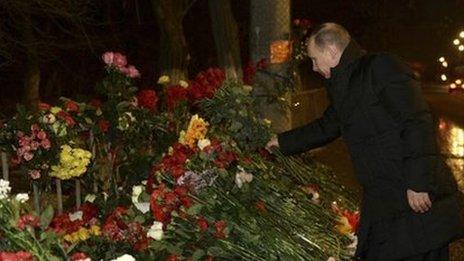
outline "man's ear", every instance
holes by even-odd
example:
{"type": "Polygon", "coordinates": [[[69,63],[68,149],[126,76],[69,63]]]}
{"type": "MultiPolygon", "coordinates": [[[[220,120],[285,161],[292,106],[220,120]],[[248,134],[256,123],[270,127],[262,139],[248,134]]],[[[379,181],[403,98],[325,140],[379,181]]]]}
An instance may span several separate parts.
{"type": "Polygon", "coordinates": [[[326,47],[327,49],[327,50],[331,56],[332,58],[336,58],[338,55],[340,51],[339,51],[338,47],[334,44],[330,44],[326,47]]]}

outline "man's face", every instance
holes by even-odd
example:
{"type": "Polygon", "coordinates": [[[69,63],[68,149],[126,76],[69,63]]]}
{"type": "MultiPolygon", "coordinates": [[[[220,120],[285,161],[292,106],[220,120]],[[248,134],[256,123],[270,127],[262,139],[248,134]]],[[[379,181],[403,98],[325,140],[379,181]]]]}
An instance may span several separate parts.
{"type": "Polygon", "coordinates": [[[313,39],[310,39],[307,48],[308,55],[311,59],[313,64],[313,71],[317,72],[327,79],[331,77],[331,73],[330,69],[338,65],[340,58],[341,54],[337,47],[331,45],[324,47],[318,47],[315,43],[313,39]]]}

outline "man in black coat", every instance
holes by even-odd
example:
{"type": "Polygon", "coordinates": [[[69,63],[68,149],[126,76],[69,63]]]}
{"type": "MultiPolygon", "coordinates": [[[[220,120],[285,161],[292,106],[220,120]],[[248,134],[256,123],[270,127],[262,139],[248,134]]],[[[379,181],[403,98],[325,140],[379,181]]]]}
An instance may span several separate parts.
{"type": "Polygon", "coordinates": [[[411,70],[401,61],[395,57],[387,54],[368,54],[359,47],[342,26],[331,23],[326,23],[315,29],[307,41],[308,53],[313,62],[313,70],[325,76],[328,95],[331,103],[322,117],[304,126],[280,134],[268,143],[268,147],[277,146],[286,155],[298,153],[322,146],[342,136],[348,147],[358,179],[363,188],[363,196],[360,225],[357,233],[358,244],[355,256],[363,260],[448,260],[448,243],[464,235],[464,225],[459,210],[459,193],[454,179],[449,169],[440,157],[436,144],[433,120],[422,95],[420,86],[411,70]]]}

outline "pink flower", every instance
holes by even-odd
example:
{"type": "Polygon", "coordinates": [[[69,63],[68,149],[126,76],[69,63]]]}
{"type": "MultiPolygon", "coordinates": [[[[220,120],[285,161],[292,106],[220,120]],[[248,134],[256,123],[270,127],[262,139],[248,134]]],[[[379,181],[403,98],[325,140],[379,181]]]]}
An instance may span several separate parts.
{"type": "Polygon", "coordinates": [[[36,141],[32,141],[34,142],[31,142],[30,149],[33,150],[37,150],[39,147],[40,143],[36,141]]]}
{"type": "Polygon", "coordinates": [[[31,140],[30,139],[28,136],[22,136],[19,138],[19,142],[18,142],[21,147],[29,145],[31,140]]]}
{"type": "Polygon", "coordinates": [[[41,140],[45,139],[46,137],[47,139],[47,134],[43,131],[39,131],[37,135],[37,139],[38,138],[41,140]]]}
{"type": "Polygon", "coordinates": [[[36,169],[29,171],[29,176],[33,179],[35,180],[40,178],[41,176],[41,174],[39,170],[34,170],[36,169]]]}
{"type": "Polygon", "coordinates": [[[33,134],[37,134],[39,132],[40,128],[37,124],[32,124],[31,126],[31,130],[33,134]]]}
{"type": "Polygon", "coordinates": [[[41,141],[41,145],[43,148],[47,150],[51,148],[51,143],[49,139],[45,139],[41,141]]]}
{"type": "Polygon", "coordinates": [[[114,53],[113,63],[116,67],[121,68],[125,67],[127,64],[127,60],[125,56],[120,53],[114,53]]]}
{"type": "Polygon", "coordinates": [[[127,76],[131,78],[139,78],[141,76],[139,71],[132,65],[129,66],[124,68],[119,69],[127,76]]]}
{"type": "Polygon", "coordinates": [[[33,154],[29,152],[25,152],[23,156],[23,158],[27,161],[33,160],[32,159],[34,155],[33,154]]]}
{"type": "Polygon", "coordinates": [[[102,56],[102,60],[108,65],[112,65],[114,60],[114,53],[112,52],[105,52],[102,56]]]}

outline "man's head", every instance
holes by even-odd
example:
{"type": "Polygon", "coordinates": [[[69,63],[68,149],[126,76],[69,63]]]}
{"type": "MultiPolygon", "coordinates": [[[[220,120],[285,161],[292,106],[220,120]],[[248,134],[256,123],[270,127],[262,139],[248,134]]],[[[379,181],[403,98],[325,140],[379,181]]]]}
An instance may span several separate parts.
{"type": "Polygon", "coordinates": [[[312,33],[306,42],[308,55],[312,59],[314,71],[319,73],[327,79],[331,77],[330,73],[330,69],[338,65],[339,62],[344,50],[349,43],[351,39],[350,35],[344,27],[334,23],[324,23],[316,28],[312,33]]]}

